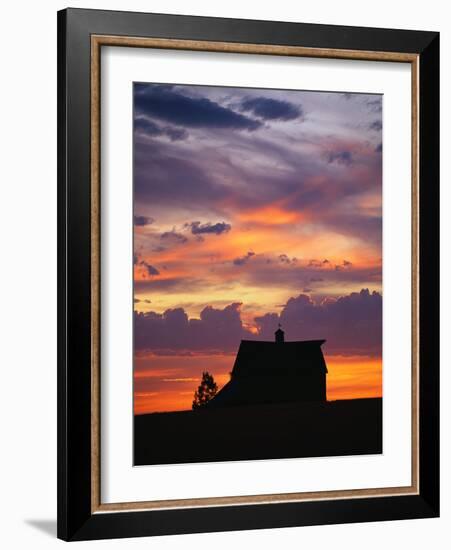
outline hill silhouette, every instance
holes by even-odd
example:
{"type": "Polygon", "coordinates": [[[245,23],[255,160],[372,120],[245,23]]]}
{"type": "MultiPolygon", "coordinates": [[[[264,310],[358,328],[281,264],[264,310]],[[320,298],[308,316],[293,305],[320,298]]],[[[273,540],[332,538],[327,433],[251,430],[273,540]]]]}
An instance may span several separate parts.
{"type": "Polygon", "coordinates": [[[357,455],[382,453],[382,398],[372,398],[323,402],[287,403],[254,405],[191,411],[156,413],[134,416],[134,465],[141,465],[268,459],[283,458],[357,455]]]}

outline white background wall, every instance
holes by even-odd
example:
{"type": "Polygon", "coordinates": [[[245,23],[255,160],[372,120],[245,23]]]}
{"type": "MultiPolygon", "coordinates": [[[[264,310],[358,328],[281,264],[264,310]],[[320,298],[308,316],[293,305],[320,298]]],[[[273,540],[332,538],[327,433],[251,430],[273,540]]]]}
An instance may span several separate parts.
{"type": "MultiPolygon", "coordinates": [[[[0,112],[1,159],[0,164],[0,226],[2,267],[0,271],[1,376],[0,381],[0,541],[3,548],[52,548],[63,543],[55,539],[56,529],[56,11],[67,6],[61,1],[32,2],[28,1],[2,4],[0,112]]],[[[450,428],[451,399],[446,391],[450,386],[450,291],[446,282],[451,279],[450,245],[451,219],[447,206],[451,205],[450,177],[451,17],[443,0],[398,2],[382,0],[370,4],[361,0],[324,0],[317,2],[234,0],[215,2],[205,0],[105,1],[73,1],[71,7],[82,7],[337,24],[433,30],[441,32],[442,156],[442,428],[442,519],[427,520],[196,535],[83,543],[84,547],[142,548],[151,544],[154,549],[189,549],[208,545],[217,549],[252,546],[262,548],[303,548],[367,549],[402,546],[412,549],[443,548],[451,534],[450,463],[451,459],[450,428]]]]}

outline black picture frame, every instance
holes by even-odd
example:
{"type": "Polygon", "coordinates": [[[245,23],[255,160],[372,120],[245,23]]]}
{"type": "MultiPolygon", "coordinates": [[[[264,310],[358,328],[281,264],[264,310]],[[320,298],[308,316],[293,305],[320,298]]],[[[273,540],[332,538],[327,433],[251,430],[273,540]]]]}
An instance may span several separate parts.
{"type": "Polygon", "coordinates": [[[58,532],[58,537],[65,540],[79,540],[204,532],[435,517],[439,516],[439,33],[431,32],[199,17],[77,9],[69,9],[58,12],[58,532]],[[408,495],[227,506],[95,513],[92,508],[91,374],[92,335],[91,328],[91,95],[91,35],[104,35],[288,46],[350,51],[397,52],[417,55],[419,64],[418,96],[419,102],[418,136],[419,144],[419,292],[418,297],[419,319],[419,493],[408,495]]]}

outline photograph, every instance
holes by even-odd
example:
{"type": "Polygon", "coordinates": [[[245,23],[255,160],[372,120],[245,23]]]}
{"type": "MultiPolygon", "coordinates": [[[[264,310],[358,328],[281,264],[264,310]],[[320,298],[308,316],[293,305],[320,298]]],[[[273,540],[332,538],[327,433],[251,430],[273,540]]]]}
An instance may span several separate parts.
{"type": "MultiPolygon", "coordinates": [[[[308,6],[268,18],[259,10],[215,14],[210,5],[186,15],[184,4],[177,13],[79,8],[59,9],[57,19],[57,328],[57,538],[68,541],[111,539],[189,534],[188,541],[222,532],[263,530],[269,548],[291,527],[326,526],[324,544],[338,547],[333,524],[340,524],[347,549],[357,530],[378,522],[387,542],[411,540],[424,547],[416,520],[438,518],[440,514],[440,256],[440,25],[426,14],[387,7],[364,16],[330,2],[327,9],[308,6]],[[397,538],[386,532],[388,523],[399,530],[397,538]]],[[[302,531],[307,544],[317,544],[316,528],[302,531]]],[[[30,201],[42,222],[53,219],[30,201]]],[[[25,66],[32,78],[35,66],[13,60],[14,67],[25,66]]],[[[43,376],[34,359],[28,362],[39,379],[43,376]]],[[[41,126],[51,135],[55,124],[41,126]]],[[[24,131],[14,118],[14,132],[24,131]]],[[[380,545],[380,536],[365,537],[380,545]]]]}
{"type": "Polygon", "coordinates": [[[382,454],[382,426],[383,374],[382,341],[383,284],[382,275],[383,94],[357,93],[347,90],[306,90],[227,87],[133,81],[133,249],[129,272],[133,274],[133,341],[134,465],[367,455],[382,454]]]}

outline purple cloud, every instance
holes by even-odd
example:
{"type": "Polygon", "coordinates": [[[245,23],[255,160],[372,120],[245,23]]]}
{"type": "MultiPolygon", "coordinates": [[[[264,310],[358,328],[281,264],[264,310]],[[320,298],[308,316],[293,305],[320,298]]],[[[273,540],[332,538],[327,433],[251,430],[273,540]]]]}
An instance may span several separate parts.
{"type": "Polygon", "coordinates": [[[213,224],[209,222],[202,225],[199,221],[196,221],[186,225],[191,228],[191,233],[195,235],[208,234],[212,234],[219,235],[227,232],[231,230],[231,225],[224,222],[220,222],[213,224]]]}
{"type": "Polygon", "coordinates": [[[328,152],[326,155],[327,162],[330,164],[335,163],[347,166],[349,166],[354,163],[352,152],[348,151],[341,151],[339,152],[328,152]]]}
{"type": "Polygon", "coordinates": [[[165,232],[164,232],[160,235],[160,239],[165,243],[169,245],[174,245],[183,244],[187,242],[188,241],[187,237],[179,233],[174,230],[171,231],[165,232]]]}
{"type": "Polygon", "coordinates": [[[380,96],[374,99],[367,99],[366,104],[371,112],[377,113],[381,113],[382,111],[382,96],[380,96]]]}
{"type": "Polygon", "coordinates": [[[261,122],[245,116],[221,105],[205,97],[191,97],[178,88],[171,85],[166,85],[135,83],[134,88],[135,112],[140,115],[153,116],[159,119],[181,126],[196,128],[226,128],[252,131],[261,127],[261,122]]]}
{"type": "Polygon", "coordinates": [[[168,309],[162,315],[154,312],[142,313],[134,312],[135,348],[140,351],[145,350],[161,353],[186,353],[186,351],[230,352],[236,350],[241,339],[274,340],[274,332],[281,322],[287,340],[327,339],[325,346],[328,353],[333,354],[380,355],[382,350],[382,295],[376,292],[370,293],[367,288],[336,299],[327,299],[318,304],[313,302],[310,297],[304,294],[289,299],[280,313],[269,313],[255,318],[259,333],[257,337],[243,326],[240,311],[240,303],[233,303],[220,310],[209,305],[201,311],[199,318],[189,319],[183,308],[168,309]]]}
{"type": "Polygon", "coordinates": [[[240,313],[240,303],[233,303],[222,309],[218,309],[208,306],[202,310],[198,319],[189,319],[183,308],[168,309],[162,315],[154,312],[144,313],[134,313],[134,327],[135,349],[166,353],[168,349],[175,353],[182,353],[187,350],[216,352],[220,353],[235,350],[241,339],[251,335],[243,326],[240,313]]]}
{"type": "Polygon", "coordinates": [[[150,217],[144,216],[134,215],[134,225],[137,226],[144,226],[152,224],[154,221],[154,219],[150,217]]]}
{"type": "Polygon", "coordinates": [[[134,123],[134,132],[140,132],[147,136],[153,137],[157,137],[161,136],[168,137],[172,141],[177,141],[186,139],[189,135],[185,129],[180,128],[176,128],[168,126],[160,126],[151,120],[145,117],[136,117],[134,123]]]}
{"type": "Polygon", "coordinates": [[[253,251],[249,251],[248,253],[240,257],[238,257],[233,260],[233,264],[236,266],[242,266],[246,264],[250,259],[251,257],[255,256],[255,253],[253,251]]]}
{"type": "Polygon", "coordinates": [[[160,275],[160,274],[159,270],[150,264],[143,260],[138,263],[146,270],[146,271],[149,276],[156,276],[160,275]]]}
{"type": "Polygon", "coordinates": [[[376,120],[371,123],[370,122],[369,129],[372,130],[377,131],[381,131],[382,129],[382,121],[380,120],[376,120]]]}
{"type": "Polygon", "coordinates": [[[272,98],[262,97],[250,97],[243,100],[241,104],[241,110],[251,112],[258,117],[267,120],[278,120],[287,121],[303,117],[303,110],[301,106],[293,104],[287,101],[277,100],[272,98]]]}
{"type": "Polygon", "coordinates": [[[278,316],[272,313],[256,318],[260,334],[265,338],[271,338],[280,321],[285,332],[287,340],[307,339],[326,339],[326,348],[329,353],[338,354],[369,354],[380,355],[382,350],[382,296],[377,292],[370,293],[368,289],[361,290],[334,300],[329,299],[317,304],[313,302],[309,296],[302,294],[294,298],[290,298],[278,316]]]}

